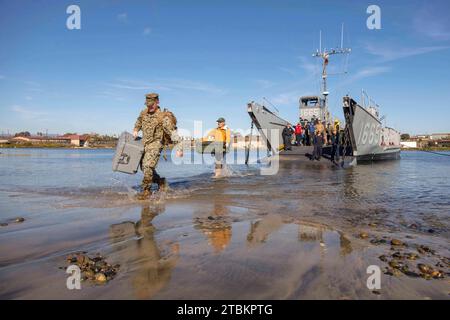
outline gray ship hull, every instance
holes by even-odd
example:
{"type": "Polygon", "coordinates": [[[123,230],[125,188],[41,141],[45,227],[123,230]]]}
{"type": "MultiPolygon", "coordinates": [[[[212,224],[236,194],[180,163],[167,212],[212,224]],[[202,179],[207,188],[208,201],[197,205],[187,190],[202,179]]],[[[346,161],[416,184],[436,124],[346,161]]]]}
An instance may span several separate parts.
{"type": "Polygon", "coordinates": [[[366,109],[357,104],[354,100],[349,97],[344,97],[344,113],[351,144],[353,156],[359,161],[395,160],[400,158],[400,133],[392,128],[384,127],[378,119],[366,109]]]}
{"type": "MultiPolygon", "coordinates": [[[[364,108],[357,104],[354,100],[349,97],[344,97],[344,114],[346,122],[346,130],[348,130],[348,139],[347,148],[344,153],[342,145],[340,155],[345,154],[346,158],[350,160],[357,160],[357,162],[389,160],[396,160],[400,158],[401,147],[400,144],[400,133],[392,128],[384,127],[377,117],[364,108]]],[[[252,120],[259,132],[262,138],[266,143],[269,150],[274,154],[278,154],[283,148],[282,130],[289,122],[284,120],[264,106],[253,102],[248,104],[247,110],[252,120]]],[[[323,149],[324,156],[328,158],[331,156],[331,147],[328,146],[323,149]]],[[[295,152],[283,152],[283,155],[293,155],[304,154],[303,147],[301,151],[295,152]]],[[[351,161],[353,165],[356,162],[351,161]]]]}
{"type": "Polygon", "coordinates": [[[278,153],[284,148],[282,136],[282,130],[288,123],[287,121],[281,118],[277,115],[264,106],[254,102],[250,102],[247,107],[247,111],[258,131],[262,137],[263,141],[265,141],[269,150],[274,154],[278,153]]]}

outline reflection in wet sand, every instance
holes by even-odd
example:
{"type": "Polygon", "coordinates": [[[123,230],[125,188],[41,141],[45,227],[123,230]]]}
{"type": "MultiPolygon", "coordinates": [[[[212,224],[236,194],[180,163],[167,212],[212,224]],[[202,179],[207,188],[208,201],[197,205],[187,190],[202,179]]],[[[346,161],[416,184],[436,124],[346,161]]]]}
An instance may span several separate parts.
{"type": "Polygon", "coordinates": [[[209,215],[194,216],[194,228],[201,231],[207,238],[210,246],[212,246],[215,252],[218,253],[224,250],[229,244],[231,240],[232,236],[232,230],[231,221],[228,215],[228,210],[226,206],[217,201],[216,201],[213,208],[213,212],[209,215]]]}
{"type": "Polygon", "coordinates": [[[26,168],[33,168],[33,172],[23,171],[11,162],[3,172],[14,181],[0,188],[0,199],[5,220],[23,214],[26,222],[0,228],[0,298],[95,298],[212,299],[309,299],[448,298],[449,254],[448,196],[449,178],[441,173],[448,172],[448,161],[417,155],[405,161],[356,167],[346,170],[330,167],[328,161],[313,166],[309,161],[301,166],[294,162],[280,163],[280,173],[274,176],[242,175],[211,181],[209,173],[171,184],[172,191],[156,201],[148,201],[146,205],[130,198],[134,191],[126,188],[135,182],[111,184],[109,156],[93,167],[91,163],[74,167],[70,159],[54,160],[58,170],[33,156],[20,165],[26,168]],[[405,256],[423,244],[436,251],[436,255],[418,253],[422,260],[409,261],[411,269],[421,262],[434,267],[438,262],[447,279],[425,281],[402,274],[397,277],[383,274],[381,295],[375,295],[366,287],[367,265],[387,266],[379,257],[383,255],[398,255],[389,244],[394,235],[408,245],[400,253],[405,256]],[[87,286],[75,294],[65,288],[66,274],[59,267],[67,253],[82,250],[100,253],[113,263],[122,265],[115,278],[104,286],[87,286]],[[364,239],[358,236],[363,232],[368,235],[364,239]],[[102,182],[92,181],[93,175],[102,182]],[[67,180],[61,180],[62,171],[67,180]]]}
{"type": "Polygon", "coordinates": [[[119,244],[115,247],[118,253],[116,259],[122,262],[124,266],[128,267],[133,289],[135,293],[136,298],[143,299],[147,299],[152,297],[159,291],[166,286],[170,280],[172,271],[177,264],[179,249],[179,243],[172,244],[167,253],[159,247],[155,239],[155,228],[152,223],[153,219],[164,210],[162,206],[158,207],[142,206],[141,219],[135,223],[128,221],[110,226],[110,237],[112,244],[119,244]]]}
{"type": "MultiPolygon", "coordinates": [[[[301,242],[318,242],[323,248],[325,245],[323,235],[326,232],[330,232],[330,229],[325,226],[316,223],[288,220],[281,215],[275,215],[271,214],[266,216],[259,220],[250,222],[250,229],[247,238],[247,242],[250,247],[266,242],[271,234],[276,232],[286,225],[298,225],[298,232],[297,239],[301,242]]],[[[343,233],[339,232],[339,243],[341,255],[346,255],[352,252],[351,242],[343,233]]]]}
{"type": "Polygon", "coordinates": [[[194,213],[193,218],[193,223],[194,229],[199,230],[206,238],[209,244],[213,249],[215,253],[220,253],[228,246],[232,238],[232,220],[229,208],[230,203],[226,201],[227,200],[221,196],[229,189],[230,186],[227,180],[219,180],[215,185],[215,191],[214,189],[215,196],[209,196],[211,206],[212,206],[212,210],[207,210],[210,206],[206,207],[204,211],[201,210],[194,213]]]}
{"type": "Polygon", "coordinates": [[[247,242],[250,247],[262,243],[266,242],[270,234],[276,231],[282,227],[284,223],[282,217],[279,215],[267,215],[263,219],[252,222],[251,221],[250,230],[247,236],[247,242]]]}
{"type": "Polygon", "coordinates": [[[351,254],[353,250],[351,245],[351,241],[341,232],[339,232],[340,240],[341,255],[343,256],[351,254]]]}

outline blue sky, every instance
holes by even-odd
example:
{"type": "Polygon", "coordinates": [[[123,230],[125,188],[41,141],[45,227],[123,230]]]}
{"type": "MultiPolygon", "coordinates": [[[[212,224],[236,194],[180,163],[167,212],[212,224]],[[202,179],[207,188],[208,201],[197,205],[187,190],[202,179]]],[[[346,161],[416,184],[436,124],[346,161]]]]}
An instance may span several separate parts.
{"type": "MultiPolygon", "coordinates": [[[[330,77],[330,108],[333,114],[341,116],[341,98],[348,93],[359,99],[361,89],[365,89],[381,107],[381,114],[387,115],[387,124],[407,133],[450,132],[450,22],[447,17],[450,7],[449,1],[365,1],[361,0],[293,1],[93,1],[0,1],[0,132],[29,130],[34,133],[47,130],[52,133],[79,132],[119,133],[131,129],[143,105],[145,93],[157,91],[160,95],[161,105],[175,112],[183,129],[193,130],[193,120],[201,120],[210,128],[219,116],[225,117],[231,128],[249,128],[250,120],[246,112],[246,102],[261,101],[264,96],[275,104],[283,117],[295,122],[298,116],[298,98],[302,95],[317,94],[319,90],[319,62],[311,56],[319,44],[319,29],[323,32],[324,47],[339,46],[341,22],[345,24],[345,45],[354,49],[349,58],[347,74],[330,77]],[[67,30],[66,25],[66,7],[75,3],[81,7],[81,30],[67,30]],[[381,7],[382,30],[370,30],[366,28],[367,8],[372,3],[381,7]]],[[[329,72],[342,73],[344,62],[342,57],[332,57],[329,72]]]]}

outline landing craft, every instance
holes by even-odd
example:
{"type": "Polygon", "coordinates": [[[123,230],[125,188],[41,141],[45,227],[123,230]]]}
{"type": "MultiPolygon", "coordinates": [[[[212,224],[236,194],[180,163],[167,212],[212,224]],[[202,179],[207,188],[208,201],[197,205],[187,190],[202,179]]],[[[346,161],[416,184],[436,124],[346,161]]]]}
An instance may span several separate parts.
{"type": "MultiPolygon", "coordinates": [[[[379,114],[378,107],[363,90],[362,105],[358,104],[354,99],[348,96],[343,98],[343,110],[345,121],[345,127],[341,129],[340,134],[343,138],[341,143],[340,152],[342,163],[356,164],[357,161],[370,161],[394,159],[400,159],[400,133],[394,129],[383,126],[379,114]]],[[[284,151],[283,140],[281,136],[283,129],[289,122],[263,104],[252,102],[247,105],[247,111],[252,121],[252,127],[255,125],[266,144],[271,155],[306,155],[312,151],[312,147],[293,147],[293,151],[284,151]]],[[[322,91],[320,95],[304,96],[299,98],[299,122],[306,121],[310,122],[316,119],[327,124],[332,124],[332,116],[329,111],[328,106],[327,68],[331,57],[335,55],[343,55],[348,56],[352,49],[343,47],[343,32],[342,30],[341,47],[328,50],[322,48],[320,34],[320,48],[312,55],[322,59],[322,91]]],[[[331,147],[324,147],[323,151],[325,158],[331,154],[331,147]]]]}
{"type": "Polygon", "coordinates": [[[350,138],[352,154],[358,161],[369,161],[382,160],[399,159],[401,150],[400,141],[400,132],[388,127],[383,127],[379,117],[379,113],[376,107],[371,105],[365,107],[361,106],[349,96],[343,97],[343,108],[346,121],[346,127],[347,133],[350,138]]]}
{"type": "Polygon", "coordinates": [[[273,154],[278,154],[283,148],[282,141],[282,131],[284,127],[289,123],[280,117],[274,112],[264,105],[252,102],[247,105],[247,111],[253,123],[256,127],[267,146],[269,151],[273,154]]]}

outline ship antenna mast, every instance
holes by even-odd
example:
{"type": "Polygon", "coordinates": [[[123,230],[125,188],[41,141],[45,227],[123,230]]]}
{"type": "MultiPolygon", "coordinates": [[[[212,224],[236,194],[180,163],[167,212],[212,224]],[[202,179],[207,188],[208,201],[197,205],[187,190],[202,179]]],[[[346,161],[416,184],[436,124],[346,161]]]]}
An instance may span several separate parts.
{"type": "Polygon", "coordinates": [[[267,98],[263,97],[263,101],[264,100],[270,104],[277,112],[278,114],[279,112],[279,110],[275,107],[276,106],[272,104],[267,98]]]}
{"type": "Polygon", "coordinates": [[[324,98],[325,104],[326,113],[328,114],[328,97],[329,93],[327,90],[327,79],[328,75],[327,72],[327,68],[329,61],[330,55],[343,54],[351,54],[351,48],[344,48],[344,24],[342,24],[341,35],[341,44],[340,48],[329,49],[323,48],[322,50],[322,31],[320,31],[319,48],[313,55],[313,57],[318,57],[322,58],[322,94],[324,98]]]}

